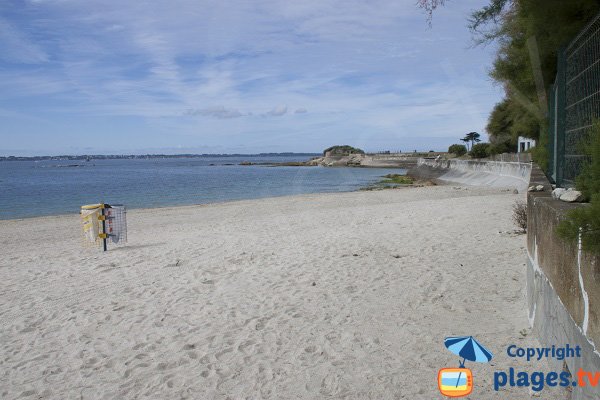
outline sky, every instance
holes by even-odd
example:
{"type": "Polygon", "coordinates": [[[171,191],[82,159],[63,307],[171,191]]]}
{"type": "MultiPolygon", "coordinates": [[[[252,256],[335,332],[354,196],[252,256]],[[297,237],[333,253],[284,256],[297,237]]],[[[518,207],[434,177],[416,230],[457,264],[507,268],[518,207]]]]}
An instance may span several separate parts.
{"type": "Polygon", "coordinates": [[[431,28],[414,0],[206,0],[156,1],[4,0],[0,5],[0,155],[200,153],[319,152],[332,145],[348,144],[370,151],[445,150],[471,130],[484,134],[489,111],[502,98],[502,91],[489,77],[495,46],[474,46],[467,24],[468,14],[488,2],[484,0],[453,0],[435,12],[431,28]]]}

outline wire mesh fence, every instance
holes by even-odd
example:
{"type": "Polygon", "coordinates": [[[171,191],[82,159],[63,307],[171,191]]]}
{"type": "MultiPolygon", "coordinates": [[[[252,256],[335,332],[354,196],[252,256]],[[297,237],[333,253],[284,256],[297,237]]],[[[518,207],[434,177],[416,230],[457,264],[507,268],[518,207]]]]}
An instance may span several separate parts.
{"type": "Polygon", "coordinates": [[[549,166],[549,174],[559,186],[572,186],[586,159],[581,146],[591,129],[593,120],[600,117],[600,14],[593,19],[565,49],[559,51],[556,80],[550,91],[548,102],[549,108],[549,166]]]}

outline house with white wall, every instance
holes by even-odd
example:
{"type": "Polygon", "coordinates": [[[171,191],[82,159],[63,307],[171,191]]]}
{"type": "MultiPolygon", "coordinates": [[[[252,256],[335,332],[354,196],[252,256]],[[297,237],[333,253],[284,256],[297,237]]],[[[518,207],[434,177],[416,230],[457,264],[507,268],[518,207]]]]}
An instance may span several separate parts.
{"type": "Polygon", "coordinates": [[[518,139],[518,145],[517,152],[522,153],[520,152],[525,152],[527,151],[536,145],[536,141],[533,139],[525,137],[519,136],[518,139]]]}

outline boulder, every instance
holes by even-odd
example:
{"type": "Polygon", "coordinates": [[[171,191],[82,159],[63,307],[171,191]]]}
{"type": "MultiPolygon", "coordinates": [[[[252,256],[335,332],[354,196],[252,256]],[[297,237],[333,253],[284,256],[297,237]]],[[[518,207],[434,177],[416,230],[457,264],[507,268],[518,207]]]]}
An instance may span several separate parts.
{"type": "Polygon", "coordinates": [[[528,188],[528,192],[535,192],[544,191],[544,186],[542,185],[539,185],[535,186],[531,186],[528,188]]]}
{"type": "Polygon", "coordinates": [[[576,202],[581,202],[585,199],[584,198],[583,194],[579,191],[575,190],[568,190],[560,196],[560,200],[566,202],[571,202],[569,203],[576,202]]]}
{"type": "Polygon", "coordinates": [[[562,194],[566,193],[567,191],[566,189],[562,188],[557,188],[552,191],[552,198],[556,200],[559,200],[562,194]]]}

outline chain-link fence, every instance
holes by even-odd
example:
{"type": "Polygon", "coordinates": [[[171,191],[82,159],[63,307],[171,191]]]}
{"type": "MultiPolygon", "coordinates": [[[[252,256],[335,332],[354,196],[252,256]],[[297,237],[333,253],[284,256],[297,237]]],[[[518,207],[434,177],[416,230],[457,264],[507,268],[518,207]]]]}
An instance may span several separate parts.
{"type": "Polygon", "coordinates": [[[559,52],[557,74],[555,82],[549,93],[549,174],[559,186],[573,186],[575,178],[579,173],[585,160],[581,145],[590,131],[594,119],[600,117],[600,13],[580,33],[566,48],[559,52]]]}

